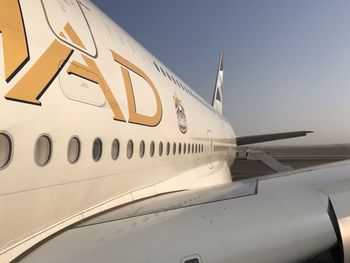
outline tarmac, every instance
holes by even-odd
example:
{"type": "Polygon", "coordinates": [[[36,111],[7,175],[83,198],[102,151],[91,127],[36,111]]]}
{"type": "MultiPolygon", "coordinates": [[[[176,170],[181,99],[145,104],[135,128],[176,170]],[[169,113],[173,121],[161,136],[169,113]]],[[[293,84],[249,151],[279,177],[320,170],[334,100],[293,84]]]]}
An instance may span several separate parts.
{"type": "MultiPolygon", "coordinates": [[[[259,160],[259,158],[254,157],[253,154],[260,153],[264,153],[278,161],[283,166],[287,169],[298,169],[305,168],[350,159],[350,144],[343,144],[341,145],[313,145],[309,146],[305,145],[299,146],[263,146],[239,147],[238,150],[237,157],[231,169],[233,180],[240,180],[275,173],[277,169],[274,165],[269,166],[269,162],[263,159],[259,160]]],[[[327,253],[307,262],[308,263],[335,263],[330,253],[327,253]]]]}

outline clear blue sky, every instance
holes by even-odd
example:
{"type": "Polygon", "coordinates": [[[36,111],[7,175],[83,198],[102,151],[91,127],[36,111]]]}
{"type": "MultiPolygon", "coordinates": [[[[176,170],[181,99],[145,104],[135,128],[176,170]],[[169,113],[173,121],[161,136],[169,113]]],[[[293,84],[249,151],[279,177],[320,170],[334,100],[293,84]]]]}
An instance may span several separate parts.
{"type": "Polygon", "coordinates": [[[350,1],[308,0],[217,0],[213,1],[205,0],[129,0],[125,1],[91,0],[160,60],[175,72],[205,99],[210,102],[212,94],[220,49],[225,50],[225,69],[224,114],[234,127],[238,135],[245,135],[305,129],[314,130],[315,134],[303,139],[290,140],[289,144],[350,143],[350,1]]]}

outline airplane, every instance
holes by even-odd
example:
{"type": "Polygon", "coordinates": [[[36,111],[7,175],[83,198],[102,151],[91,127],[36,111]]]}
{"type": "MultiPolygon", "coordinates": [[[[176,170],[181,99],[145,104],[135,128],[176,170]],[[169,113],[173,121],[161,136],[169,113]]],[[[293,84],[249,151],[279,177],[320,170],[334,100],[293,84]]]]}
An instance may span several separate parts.
{"type": "Polygon", "coordinates": [[[221,54],[212,104],[208,103],[175,74],[150,53],[88,0],[2,0],[0,4],[0,69],[1,86],[0,91],[0,262],[179,262],[183,263],[234,262],[301,262],[330,250],[340,262],[350,262],[349,224],[350,162],[345,162],[240,181],[232,182],[230,169],[240,145],[304,136],[311,132],[307,131],[238,137],[223,114],[223,84],[224,62],[221,54]]]}

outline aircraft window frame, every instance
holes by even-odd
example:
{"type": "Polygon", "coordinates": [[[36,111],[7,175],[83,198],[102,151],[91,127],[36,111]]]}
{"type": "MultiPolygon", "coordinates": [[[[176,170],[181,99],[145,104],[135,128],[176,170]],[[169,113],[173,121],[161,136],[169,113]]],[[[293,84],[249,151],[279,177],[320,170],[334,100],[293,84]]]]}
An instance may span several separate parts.
{"type": "Polygon", "coordinates": [[[67,159],[70,164],[74,164],[78,162],[80,158],[81,152],[81,143],[79,137],[75,135],[76,136],[72,136],[69,140],[67,148],[67,159]]]}
{"type": "Polygon", "coordinates": [[[126,155],[128,159],[131,159],[133,157],[134,149],[134,145],[133,140],[130,139],[127,144],[126,151],[126,155]]]}
{"type": "Polygon", "coordinates": [[[103,145],[102,140],[98,137],[96,138],[95,138],[93,143],[92,150],[92,156],[94,161],[97,162],[102,158],[103,149],[103,145]]]}
{"type": "Polygon", "coordinates": [[[159,149],[158,150],[159,156],[162,156],[163,154],[163,142],[160,141],[159,144],[159,149]]]}
{"type": "Polygon", "coordinates": [[[0,164],[0,171],[7,168],[10,164],[12,160],[13,156],[14,149],[13,145],[13,141],[12,137],[8,133],[1,131],[0,134],[0,159],[2,160],[0,164]],[[3,149],[5,146],[5,152],[3,149]]]}
{"type": "Polygon", "coordinates": [[[145,147],[145,143],[143,140],[140,142],[139,149],[139,154],[140,158],[143,158],[145,154],[145,150],[146,146],[145,147]]]}
{"type": "Polygon", "coordinates": [[[155,145],[154,141],[151,141],[150,146],[150,156],[153,157],[155,153],[155,145]]]}
{"type": "Polygon", "coordinates": [[[112,143],[111,152],[111,156],[114,161],[118,159],[119,158],[120,150],[120,143],[118,139],[114,139],[112,143]]]}
{"type": "Polygon", "coordinates": [[[44,167],[48,165],[52,157],[53,148],[53,144],[52,139],[49,134],[40,134],[36,140],[34,150],[34,159],[36,164],[40,167],[44,167]],[[45,151],[43,152],[38,152],[40,151],[45,151]],[[43,143],[42,144],[42,145],[39,144],[43,143]],[[47,149],[42,149],[45,148],[47,149]]]}

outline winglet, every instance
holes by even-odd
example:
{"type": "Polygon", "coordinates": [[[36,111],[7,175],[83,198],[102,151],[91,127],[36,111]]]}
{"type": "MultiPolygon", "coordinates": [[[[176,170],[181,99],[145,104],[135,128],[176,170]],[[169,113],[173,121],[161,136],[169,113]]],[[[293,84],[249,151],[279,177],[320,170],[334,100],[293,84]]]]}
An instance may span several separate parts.
{"type": "Polygon", "coordinates": [[[216,81],[215,86],[215,90],[213,96],[212,105],[215,110],[221,114],[222,114],[223,96],[223,86],[224,66],[224,54],[225,53],[221,52],[216,81]]]}

